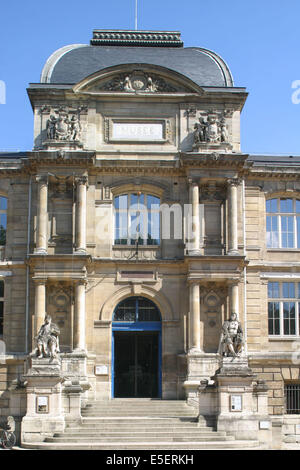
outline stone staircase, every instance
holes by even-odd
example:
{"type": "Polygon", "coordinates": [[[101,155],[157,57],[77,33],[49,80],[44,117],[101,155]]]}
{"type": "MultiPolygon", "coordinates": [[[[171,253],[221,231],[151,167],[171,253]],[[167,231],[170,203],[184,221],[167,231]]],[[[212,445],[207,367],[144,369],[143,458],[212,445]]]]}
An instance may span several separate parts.
{"type": "Polygon", "coordinates": [[[82,425],[68,425],[64,433],[57,434],[41,443],[34,446],[39,449],[68,449],[111,450],[183,450],[214,449],[250,449],[259,448],[259,441],[238,441],[228,433],[215,431],[214,424],[203,417],[197,420],[197,410],[187,405],[185,401],[172,401],[141,399],[117,399],[110,401],[98,401],[88,404],[86,408],[82,410],[82,425]]]}

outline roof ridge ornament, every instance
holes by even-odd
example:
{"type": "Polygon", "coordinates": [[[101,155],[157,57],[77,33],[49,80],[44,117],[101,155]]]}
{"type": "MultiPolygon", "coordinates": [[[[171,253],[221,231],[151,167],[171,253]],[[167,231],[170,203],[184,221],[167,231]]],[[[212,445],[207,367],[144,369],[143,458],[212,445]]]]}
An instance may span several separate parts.
{"type": "Polygon", "coordinates": [[[99,29],[93,31],[93,37],[90,43],[93,46],[105,46],[110,45],[115,46],[148,47],[183,47],[183,42],[181,39],[181,33],[178,31],[153,31],[131,30],[97,30],[99,29]]]}

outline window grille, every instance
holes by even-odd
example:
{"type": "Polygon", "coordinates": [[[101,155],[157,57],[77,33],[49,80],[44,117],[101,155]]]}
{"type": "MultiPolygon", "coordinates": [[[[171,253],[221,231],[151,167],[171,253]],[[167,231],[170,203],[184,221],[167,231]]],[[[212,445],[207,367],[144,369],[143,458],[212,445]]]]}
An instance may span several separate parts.
{"type": "Polygon", "coordinates": [[[296,383],[298,384],[285,384],[285,391],[286,409],[286,413],[289,414],[300,414],[300,383],[296,383]]]}

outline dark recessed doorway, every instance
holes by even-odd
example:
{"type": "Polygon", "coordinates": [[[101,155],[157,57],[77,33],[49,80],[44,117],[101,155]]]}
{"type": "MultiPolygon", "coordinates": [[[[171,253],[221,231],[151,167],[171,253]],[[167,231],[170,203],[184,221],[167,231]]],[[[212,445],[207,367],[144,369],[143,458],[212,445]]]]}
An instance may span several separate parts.
{"type": "Polygon", "coordinates": [[[115,363],[114,378],[114,396],[121,398],[133,397],[146,398],[157,398],[159,394],[158,386],[159,350],[158,339],[159,341],[159,332],[114,332],[114,359],[115,363]]]}
{"type": "Polygon", "coordinates": [[[161,316],[159,310],[155,304],[147,298],[141,297],[130,297],[119,303],[114,312],[112,328],[112,397],[117,398],[161,398],[161,316]]]}

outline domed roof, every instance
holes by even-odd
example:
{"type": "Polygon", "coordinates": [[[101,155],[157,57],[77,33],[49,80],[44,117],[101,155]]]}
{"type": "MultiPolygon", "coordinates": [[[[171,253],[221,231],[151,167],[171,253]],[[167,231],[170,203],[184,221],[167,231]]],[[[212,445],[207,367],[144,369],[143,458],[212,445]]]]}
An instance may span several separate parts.
{"type": "Polygon", "coordinates": [[[88,76],[107,68],[122,64],[150,64],[164,67],[184,75],[200,86],[225,87],[233,87],[233,81],[231,73],[223,59],[213,52],[199,47],[190,47],[184,48],[178,38],[179,33],[165,32],[168,36],[168,41],[163,41],[161,32],[147,32],[127,31],[122,40],[122,34],[117,34],[118,38],[116,41],[116,32],[109,31],[104,34],[99,34],[99,30],[96,30],[91,45],[81,44],[75,44],[63,47],[52,54],[44,66],[41,76],[41,83],[62,84],[76,84],[88,76]],[[139,34],[143,36],[143,40],[139,39],[139,34]],[[101,39],[103,35],[106,39],[101,39]]]}

